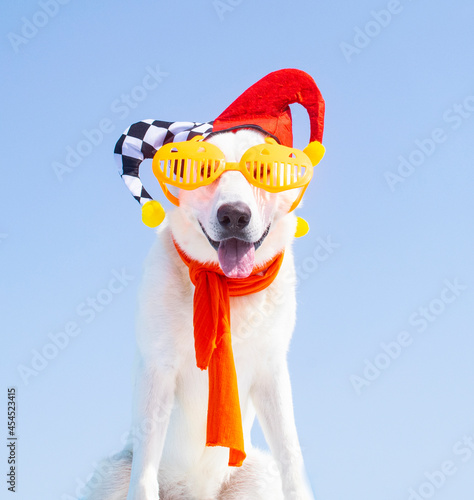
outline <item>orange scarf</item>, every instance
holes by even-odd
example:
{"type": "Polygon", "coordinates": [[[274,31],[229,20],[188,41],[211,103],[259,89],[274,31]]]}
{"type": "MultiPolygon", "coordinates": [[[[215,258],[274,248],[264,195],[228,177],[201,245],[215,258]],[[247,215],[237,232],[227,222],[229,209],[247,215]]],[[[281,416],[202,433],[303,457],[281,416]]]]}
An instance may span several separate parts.
{"type": "Polygon", "coordinates": [[[269,263],[254,269],[249,277],[241,279],[227,278],[217,264],[204,264],[189,258],[174,241],[177,251],[184,263],[188,266],[190,278],[195,287],[193,309],[194,336],[197,366],[203,370],[209,368],[209,391],[206,446],[220,446],[229,448],[229,466],[241,466],[245,458],[242,422],[236,373],[232,349],[230,326],[230,296],[242,296],[258,292],[269,286],[275,278],[283,261],[283,252],[279,254],[269,263]]]}

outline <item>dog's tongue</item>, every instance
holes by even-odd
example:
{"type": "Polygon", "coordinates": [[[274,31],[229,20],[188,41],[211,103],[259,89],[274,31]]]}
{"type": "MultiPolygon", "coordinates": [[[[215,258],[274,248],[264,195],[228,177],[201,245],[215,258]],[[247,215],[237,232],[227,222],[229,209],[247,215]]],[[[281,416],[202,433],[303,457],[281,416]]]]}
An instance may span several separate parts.
{"type": "Polygon", "coordinates": [[[218,257],[221,268],[227,277],[232,278],[247,278],[251,273],[254,265],[255,251],[254,243],[248,243],[235,238],[231,238],[220,242],[218,250],[218,257]]]}

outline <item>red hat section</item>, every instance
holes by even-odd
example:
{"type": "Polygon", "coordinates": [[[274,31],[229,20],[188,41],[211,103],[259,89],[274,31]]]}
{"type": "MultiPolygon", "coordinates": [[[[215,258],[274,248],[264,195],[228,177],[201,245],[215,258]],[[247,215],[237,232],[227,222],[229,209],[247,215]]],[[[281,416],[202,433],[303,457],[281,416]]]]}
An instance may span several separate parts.
{"type": "Polygon", "coordinates": [[[276,137],[281,144],[289,147],[293,146],[292,120],[289,105],[295,103],[301,104],[307,110],[310,120],[310,142],[317,141],[322,142],[324,119],[325,104],[321,94],[313,78],[305,72],[295,69],[283,69],[269,74],[254,84],[236,99],[213,123],[212,133],[228,130],[234,128],[257,127],[276,137]]]}

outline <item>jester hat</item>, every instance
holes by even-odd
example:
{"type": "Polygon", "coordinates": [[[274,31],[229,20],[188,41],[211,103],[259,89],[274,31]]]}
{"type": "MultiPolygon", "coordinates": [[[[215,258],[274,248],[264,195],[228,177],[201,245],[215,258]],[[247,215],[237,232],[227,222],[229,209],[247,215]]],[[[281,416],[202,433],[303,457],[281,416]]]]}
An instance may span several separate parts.
{"type": "Polygon", "coordinates": [[[318,87],[310,75],[298,69],[283,69],[271,73],[264,77],[245,91],[213,121],[203,122],[171,122],[149,119],[132,124],[122,135],[116,144],[114,152],[117,160],[121,177],[136,200],[143,206],[153,199],[141,182],[139,171],[143,159],[152,159],[159,149],[166,143],[187,141],[197,136],[209,137],[214,134],[241,129],[255,129],[274,139],[280,144],[289,147],[293,147],[292,119],[289,104],[299,103],[307,110],[310,121],[310,143],[304,151],[316,165],[324,153],[324,149],[321,144],[323,135],[325,104],[318,87]]]}

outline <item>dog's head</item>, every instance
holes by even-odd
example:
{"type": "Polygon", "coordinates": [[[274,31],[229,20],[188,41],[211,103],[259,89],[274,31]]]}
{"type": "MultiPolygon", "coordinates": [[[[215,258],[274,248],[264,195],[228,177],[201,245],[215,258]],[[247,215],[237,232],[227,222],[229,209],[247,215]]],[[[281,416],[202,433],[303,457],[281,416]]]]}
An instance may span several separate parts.
{"type": "Polygon", "coordinates": [[[290,243],[295,231],[296,219],[291,211],[297,206],[312,175],[312,170],[325,153],[322,143],[325,104],[317,85],[307,73],[295,69],[283,69],[268,74],[246,90],[213,121],[201,123],[191,122],[166,122],[159,120],[145,120],[131,125],[122,135],[114,148],[121,176],[136,200],[143,206],[142,219],[147,226],[156,227],[164,220],[164,211],[158,202],[154,201],[141,182],[139,172],[140,163],[147,158],[153,158],[153,170],[167,198],[178,207],[168,217],[173,237],[187,255],[196,261],[218,263],[227,276],[241,278],[249,275],[253,269],[269,261],[290,243]],[[303,152],[293,149],[292,120],[289,106],[295,102],[304,106],[310,118],[310,142],[303,152]]]}
{"type": "MultiPolygon", "coordinates": [[[[242,278],[248,276],[254,267],[268,261],[290,243],[295,227],[295,216],[288,213],[291,206],[297,197],[299,189],[288,190],[278,193],[273,193],[251,185],[239,171],[229,171],[223,173],[219,178],[209,185],[190,190],[179,190],[179,208],[170,214],[171,230],[177,242],[191,258],[206,262],[218,262],[224,273],[229,277],[242,278]]],[[[255,130],[244,129],[233,132],[225,132],[208,137],[208,142],[215,144],[226,155],[226,161],[239,161],[243,153],[251,147],[265,142],[265,135],[255,130]]]]}

